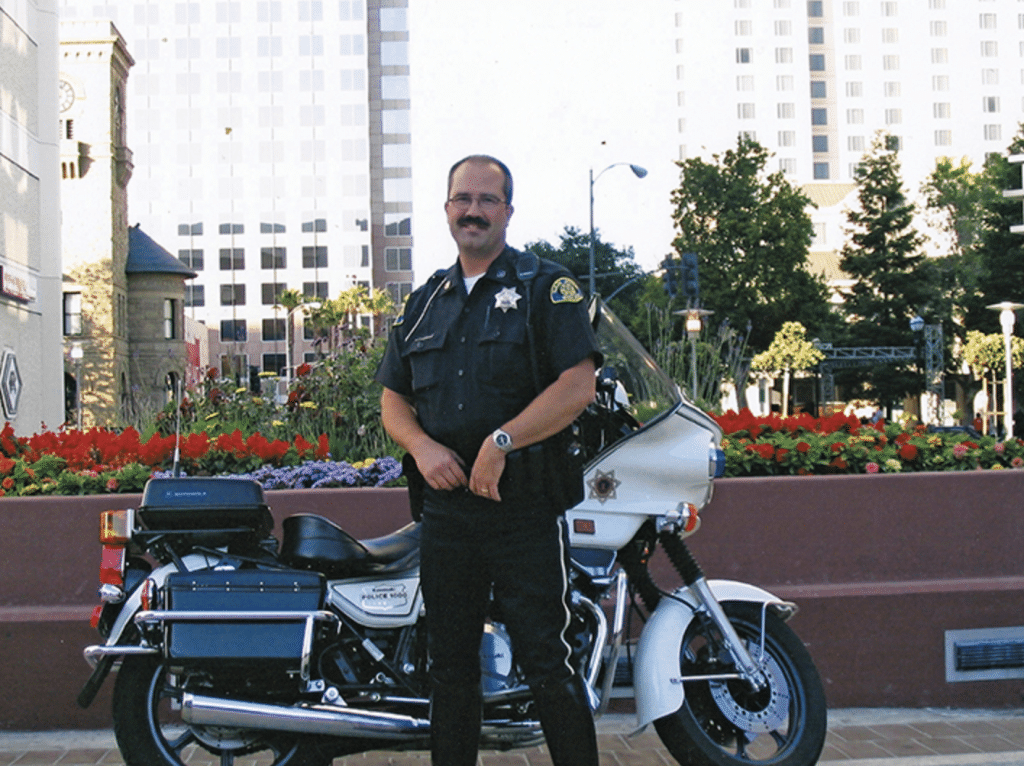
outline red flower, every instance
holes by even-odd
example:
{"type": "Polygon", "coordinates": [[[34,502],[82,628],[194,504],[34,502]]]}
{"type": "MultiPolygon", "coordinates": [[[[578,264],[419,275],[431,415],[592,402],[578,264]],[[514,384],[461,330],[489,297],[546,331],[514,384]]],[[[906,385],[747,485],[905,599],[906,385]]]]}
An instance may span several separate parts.
{"type": "Polygon", "coordinates": [[[908,461],[915,460],[918,454],[918,450],[916,446],[912,444],[907,443],[900,446],[899,453],[900,457],[908,461]]]}
{"type": "Polygon", "coordinates": [[[311,365],[307,363],[303,363],[296,368],[295,372],[297,377],[303,377],[309,374],[312,369],[311,365]]]}
{"type": "Polygon", "coordinates": [[[806,454],[810,450],[810,446],[807,442],[801,441],[796,446],[797,451],[806,454]]]}
{"type": "Polygon", "coordinates": [[[318,460],[326,460],[329,456],[329,442],[326,434],[321,434],[318,439],[318,444],[316,452],[316,456],[318,460]]]}
{"type": "Polygon", "coordinates": [[[836,442],[831,445],[831,452],[841,452],[846,446],[845,444],[840,442],[836,442]]]}
{"type": "Polygon", "coordinates": [[[15,461],[5,457],[0,458],[0,474],[9,474],[13,470],[16,465],[15,461]]]}
{"type": "Polygon", "coordinates": [[[848,468],[848,464],[843,458],[837,457],[830,462],[830,466],[840,470],[844,470],[848,468]]]}
{"type": "Polygon", "coordinates": [[[775,458],[778,463],[782,463],[784,460],[786,454],[788,454],[789,450],[785,448],[779,448],[776,452],[775,458]]]}
{"type": "Polygon", "coordinates": [[[13,488],[15,484],[13,477],[5,477],[0,485],[6,490],[9,490],[13,488]]]}

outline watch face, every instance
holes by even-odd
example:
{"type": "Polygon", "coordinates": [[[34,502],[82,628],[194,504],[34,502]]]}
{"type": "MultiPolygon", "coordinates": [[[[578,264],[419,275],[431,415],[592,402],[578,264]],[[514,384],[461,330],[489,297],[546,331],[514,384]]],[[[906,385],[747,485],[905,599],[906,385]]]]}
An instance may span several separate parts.
{"type": "Polygon", "coordinates": [[[67,81],[61,80],[59,84],[59,103],[60,111],[63,112],[70,108],[74,102],[75,96],[73,88],[67,81]]]}
{"type": "Polygon", "coordinates": [[[507,433],[499,432],[494,435],[494,441],[498,447],[504,450],[508,450],[511,446],[511,438],[507,433]]]}

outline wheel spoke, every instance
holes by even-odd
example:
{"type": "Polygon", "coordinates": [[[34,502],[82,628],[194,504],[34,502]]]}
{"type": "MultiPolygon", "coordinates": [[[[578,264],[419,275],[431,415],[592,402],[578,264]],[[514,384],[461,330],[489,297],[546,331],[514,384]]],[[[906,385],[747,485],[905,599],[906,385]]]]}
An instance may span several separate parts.
{"type": "Polygon", "coordinates": [[[195,743],[197,740],[194,734],[190,729],[186,728],[180,736],[172,740],[167,740],[167,744],[172,751],[180,756],[182,750],[189,745],[195,743]]]}

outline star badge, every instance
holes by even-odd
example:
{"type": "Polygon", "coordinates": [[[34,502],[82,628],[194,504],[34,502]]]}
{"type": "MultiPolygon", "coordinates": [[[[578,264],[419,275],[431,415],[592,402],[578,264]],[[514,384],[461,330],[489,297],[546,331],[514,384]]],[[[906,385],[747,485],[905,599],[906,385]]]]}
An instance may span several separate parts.
{"type": "Polygon", "coordinates": [[[602,505],[609,499],[617,499],[617,489],[622,481],[616,479],[614,470],[606,473],[598,470],[594,478],[587,482],[590,489],[590,497],[598,499],[602,505]]]}
{"type": "Polygon", "coordinates": [[[505,287],[495,295],[495,307],[505,313],[510,309],[517,309],[517,303],[522,297],[515,288],[505,287]]]}

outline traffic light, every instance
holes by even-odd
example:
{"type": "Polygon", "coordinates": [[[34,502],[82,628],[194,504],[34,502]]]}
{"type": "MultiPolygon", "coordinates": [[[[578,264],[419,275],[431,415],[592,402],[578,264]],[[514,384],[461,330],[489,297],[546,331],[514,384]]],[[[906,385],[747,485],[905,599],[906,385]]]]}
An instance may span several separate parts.
{"type": "Polygon", "coordinates": [[[699,298],[698,260],[697,253],[683,253],[682,258],[680,285],[682,295],[688,298],[699,298]]]}
{"type": "Polygon", "coordinates": [[[677,290],[676,274],[675,270],[677,267],[672,258],[667,258],[662,261],[661,265],[664,271],[664,284],[665,290],[670,300],[675,298],[677,290]]]}

